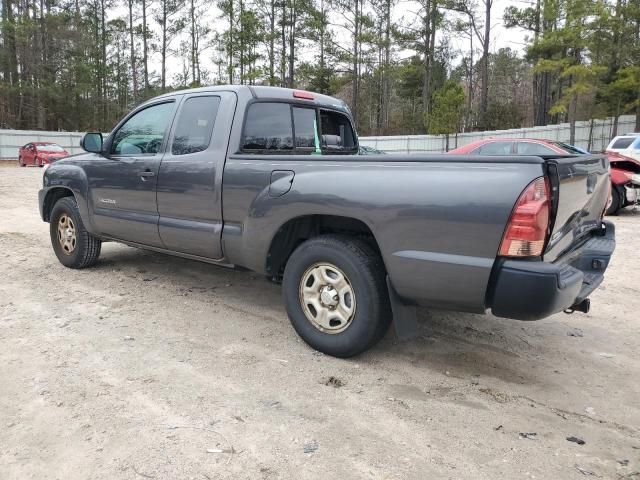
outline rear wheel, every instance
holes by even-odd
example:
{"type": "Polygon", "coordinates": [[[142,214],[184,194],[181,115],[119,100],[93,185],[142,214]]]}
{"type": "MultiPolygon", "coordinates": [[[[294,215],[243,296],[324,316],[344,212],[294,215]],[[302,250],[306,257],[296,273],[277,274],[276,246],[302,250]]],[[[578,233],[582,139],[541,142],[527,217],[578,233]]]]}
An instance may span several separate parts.
{"type": "Polygon", "coordinates": [[[293,252],[286,265],[283,282],[283,296],[290,320],[295,330],[310,346],[324,353],[339,357],[349,357],[367,350],[380,340],[387,330],[392,319],[385,279],[385,270],[381,258],[367,243],[359,239],[334,235],[327,235],[311,239],[303,243],[293,252]]]}
{"type": "Polygon", "coordinates": [[[22,167],[26,167],[26,166],[23,162],[22,157],[19,157],[18,162],[19,162],[19,166],[22,167]]]}
{"type": "Polygon", "coordinates": [[[96,263],[100,254],[101,246],[101,240],[87,232],[82,222],[76,201],[73,197],[64,197],[57,201],[52,210],[50,217],[50,234],[52,246],[59,261],[67,267],[78,269],[89,267],[96,263]]]}
{"type": "Polygon", "coordinates": [[[619,211],[624,205],[623,193],[619,190],[617,186],[613,185],[612,186],[611,194],[612,198],[611,204],[606,211],[606,215],[618,215],[619,211]]]}

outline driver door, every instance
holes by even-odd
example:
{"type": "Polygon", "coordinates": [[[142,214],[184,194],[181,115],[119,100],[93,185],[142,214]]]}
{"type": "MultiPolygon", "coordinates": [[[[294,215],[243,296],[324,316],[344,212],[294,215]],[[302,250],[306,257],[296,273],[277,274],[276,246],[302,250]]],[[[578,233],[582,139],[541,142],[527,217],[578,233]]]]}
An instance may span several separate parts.
{"type": "Polygon", "coordinates": [[[151,246],[163,247],[158,231],[158,212],[156,200],[156,188],[159,169],[168,134],[175,111],[176,99],[169,98],[157,103],[145,106],[132,114],[119,125],[105,142],[107,156],[88,162],[86,169],[88,178],[94,225],[99,232],[106,236],[151,246]]]}

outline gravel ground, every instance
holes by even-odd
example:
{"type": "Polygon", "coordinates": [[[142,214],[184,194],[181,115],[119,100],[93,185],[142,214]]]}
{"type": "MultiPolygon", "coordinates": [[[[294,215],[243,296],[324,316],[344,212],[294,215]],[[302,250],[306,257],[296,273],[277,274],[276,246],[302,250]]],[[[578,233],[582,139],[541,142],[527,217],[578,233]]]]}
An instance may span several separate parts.
{"type": "Polygon", "coordinates": [[[390,334],[376,348],[352,360],[341,360],[318,354],[302,343],[288,323],[278,287],[253,274],[234,271],[114,244],[105,244],[97,267],[77,272],[60,266],[49,245],[48,225],[39,220],[37,202],[42,170],[34,168],[0,168],[0,473],[1,479],[186,479],[439,478],[640,479],[640,260],[637,245],[640,228],[640,211],[626,211],[616,218],[618,247],[603,286],[593,295],[591,314],[558,315],[542,321],[526,323],[484,316],[427,310],[420,311],[420,337],[400,343],[390,334]]]}

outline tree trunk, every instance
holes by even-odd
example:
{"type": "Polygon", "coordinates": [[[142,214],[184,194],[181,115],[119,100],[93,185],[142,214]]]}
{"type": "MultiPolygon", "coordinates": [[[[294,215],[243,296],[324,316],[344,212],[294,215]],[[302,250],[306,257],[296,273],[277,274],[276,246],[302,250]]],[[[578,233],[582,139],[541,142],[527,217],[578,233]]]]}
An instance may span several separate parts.
{"type": "Polygon", "coordinates": [[[164,93],[166,85],[166,63],[167,41],[167,19],[168,15],[167,10],[167,0],[162,0],[161,35],[161,89],[164,93]]]}
{"type": "Polygon", "coordinates": [[[353,109],[352,113],[357,126],[358,112],[359,79],[359,40],[360,18],[360,0],[354,0],[354,27],[353,50],[352,94],[352,105],[353,109]]]}
{"type": "Polygon", "coordinates": [[[101,64],[102,68],[100,73],[102,110],[102,118],[100,123],[104,129],[107,121],[107,83],[106,66],[107,60],[106,29],[106,23],[105,0],[100,0],[100,12],[101,30],[100,34],[101,50],[101,57],[102,55],[101,64]]]}
{"type": "Polygon", "coordinates": [[[578,100],[576,95],[573,95],[570,102],[569,109],[570,138],[568,142],[572,145],[576,144],[575,143],[576,124],[576,120],[577,104],[578,100]]]}
{"type": "Polygon", "coordinates": [[[148,47],[147,38],[148,34],[147,27],[147,15],[146,10],[147,0],[142,0],[142,21],[143,49],[143,59],[144,81],[144,86],[145,94],[149,89],[148,59],[148,47]]]}
{"type": "Polygon", "coordinates": [[[287,21],[286,10],[286,0],[282,0],[281,25],[281,62],[280,68],[281,72],[281,85],[282,87],[286,86],[286,56],[287,54],[286,49],[287,45],[286,38],[286,25],[287,21]]]}
{"type": "Polygon", "coordinates": [[[424,58],[423,62],[424,68],[423,74],[422,97],[422,107],[424,119],[422,123],[425,124],[429,110],[430,96],[430,73],[431,69],[430,60],[430,52],[432,48],[431,43],[431,1],[435,2],[437,0],[427,0],[425,7],[425,15],[423,19],[423,25],[425,30],[424,39],[424,58]]]}
{"type": "Polygon", "coordinates": [[[234,21],[234,7],[233,0],[229,0],[229,35],[227,47],[228,61],[228,68],[229,84],[233,84],[234,76],[234,68],[233,64],[234,50],[234,37],[233,39],[234,33],[233,23],[234,21]]]}
{"type": "Polygon", "coordinates": [[[238,35],[239,39],[239,56],[240,78],[240,84],[245,84],[245,71],[244,32],[244,4],[243,0],[239,0],[239,31],[238,35]]]}
{"type": "Polygon", "coordinates": [[[484,126],[485,122],[485,118],[488,107],[488,93],[489,71],[489,55],[490,41],[491,19],[491,9],[493,0],[484,0],[485,8],[484,39],[483,37],[483,54],[481,76],[481,117],[484,126]]]}
{"type": "Polygon", "coordinates": [[[290,13],[291,17],[290,27],[289,42],[289,51],[288,74],[288,88],[294,88],[295,48],[295,43],[298,39],[296,37],[296,32],[297,10],[296,0],[291,0],[291,9],[290,13]]]}
{"type": "Polygon", "coordinates": [[[191,54],[191,69],[192,85],[196,84],[196,68],[197,70],[196,61],[196,30],[195,9],[194,0],[190,0],[190,14],[191,54]]]}
{"type": "Polygon", "coordinates": [[[128,0],[129,16],[129,25],[130,47],[130,59],[132,74],[132,78],[133,92],[134,102],[137,98],[137,92],[138,88],[137,81],[137,76],[135,52],[134,32],[133,21],[133,4],[134,0],[128,0]]]}
{"type": "Polygon", "coordinates": [[[270,0],[270,24],[269,47],[269,86],[276,86],[275,77],[275,34],[275,0],[270,0]]]}
{"type": "Polygon", "coordinates": [[[391,28],[391,0],[386,0],[385,9],[386,18],[385,19],[385,33],[384,40],[385,42],[384,49],[382,91],[382,134],[386,133],[389,123],[390,82],[389,75],[390,77],[390,62],[391,58],[390,45],[391,40],[390,36],[391,28]]]}

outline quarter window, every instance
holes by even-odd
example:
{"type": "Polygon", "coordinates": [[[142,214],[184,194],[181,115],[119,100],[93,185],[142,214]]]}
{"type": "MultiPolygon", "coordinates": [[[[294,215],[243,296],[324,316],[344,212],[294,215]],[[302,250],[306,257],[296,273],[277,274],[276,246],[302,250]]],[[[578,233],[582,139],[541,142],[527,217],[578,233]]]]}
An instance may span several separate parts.
{"type": "Polygon", "coordinates": [[[214,124],[220,102],[220,97],[214,96],[201,96],[188,98],[182,107],[181,112],[177,120],[177,126],[173,140],[171,151],[173,155],[181,155],[199,152],[207,149],[211,139],[214,124]]]}
{"type": "Polygon", "coordinates": [[[172,117],[173,102],[170,102],[151,106],[140,111],[135,114],[125,122],[115,134],[115,135],[110,153],[124,155],[155,154],[159,152],[162,145],[163,139],[172,117]]]}

